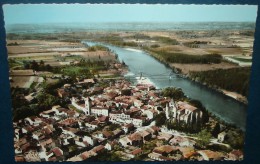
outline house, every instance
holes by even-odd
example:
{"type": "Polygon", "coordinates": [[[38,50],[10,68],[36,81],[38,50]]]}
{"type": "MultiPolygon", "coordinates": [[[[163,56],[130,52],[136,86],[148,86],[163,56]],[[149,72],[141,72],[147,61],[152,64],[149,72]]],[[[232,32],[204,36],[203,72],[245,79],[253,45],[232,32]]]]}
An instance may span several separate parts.
{"type": "Polygon", "coordinates": [[[56,147],[51,150],[46,154],[48,157],[48,159],[52,158],[56,160],[54,161],[61,160],[64,158],[63,153],[63,152],[60,148],[56,147]]]}
{"type": "Polygon", "coordinates": [[[71,100],[71,105],[78,109],[79,110],[83,111],[85,114],[90,115],[90,110],[91,104],[89,100],[89,98],[84,98],[83,96],[83,100],[78,99],[76,97],[72,97],[71,100]],[[83,101],[85,102],[83,104],[82,100],[83,101]]]}
{"type": "Polygon", "coordinates": [[[160,128],[156,126],[152,126],[146,129],[146,131],[147,131],[153,135],[158,135],[158,133],[160,130],[160,128]]]}
{"type": "Polygon", "coordinates": [[[134,157],[132,158],[139,156],[143,154],[143,151],[139,148],[135,150],[133,150],[130,154],[134,157]]]}
{"type": "Polygon", "coordinates": [[[41,117],[46,118],[50,118],[54,116],[55,112],[55,110],[54,112],[51,108],[50,110],[44,111],[39,114],[41,117]]]}
{"type": "Polygon", "coordinates": [[[72,97],[71,100],[71,105],[78,109],[79,110],[83,111],[86,115],[94,115],[98,116],[102,115],[105,116],[109,116],[109,108],[104,106],[98,106],[92,107],[92,101],[88,96],[87,98],[83,97],[82,98],[82,100],[76,99],[78,98],[72,97]],[[81,103],[81,102],[83,99],[84,103],[81,103]]]}
{"type": "Polygon", "coordinates": [[[43,127],[43,131],[45,135],[49,135],[53,134],[54,131],[55,133],[55,130],[53,126],[54,125],[47,125],[43,127]]]}
{"type": "Polygon", "coordinates": [[[235,161],[240,160],[238,161],[243,160],[244,156],[242,151],[238,150],[234,150],[229,153],[228,154],[226,159],[229,160],[235,161]]]}
{"type": "Polygon", "coordinates": [[[161,160],[160,156],[161,158],[161,155],[153,152],[151,153],[150,154],[149,152],[148,157],[154,160],[161,161],[164,161],[162,160],[161,160]]]}
{"type": "Polygon", "coordinates": [[[224,157],[223,153],[219,152],[217,152],[209,150],[201,150],[196,152],[199,154],[200,154],[203,160],[208,160],[206,161],[213,160],[223,160],[224,158],[224,157]]]}
{"type": "Polygon", "coordinates": [[[102,145],[99,145],[95,147],[90,151],[94,151],[93,152],[98,154],[104,150],[106,148],[102,145]]]}
{"type": "Polygon", "coordinates": [[[131,122],[130,124],[125,124],[122,128],[125,133],[129,133],[130,131],[134,130],[134,126],[131,122]]]}
{"type": "Polygon", "coordinates": [[[106,131],[106,130],[102,132],[103,136],[103,138],[105,138],[109,139],[113,137],[113,133],[109,131],[106,131]]]}
{"type": "Polygon", "coordinates": [[[117,130],[112,131],[113,135],[112,138],[117,138],[121,135],[124,134],[124,131],[120,129],[115,129],[117,130]]]}
{"type": "Polygon", "coordinates": [[[38,130],[33,126],[24,126],[26,127],[22,127],[22,133],[24,134],[31,133],[36,130],[38,130]]]}
{"type": "Polygon", "coordinates": [[[57,91],[58,95],[60,98],[64,98],[68,96],[69,96],[69,92],[68,92],[64,89],[63,88],[59,88],[57,91]]]}
{"type": "Polygon", "coordinates": [[[160,140],[170,141],[169,140],[174,136],[172,135],[167,133],[161,132],[159,132],[159,136],[156,137],[160,140]]]}
{"type": "Polygon", "coordinates": [[[39,155],[36,151],[28,151],[30,152],[26,152],[24,156],[24,157],[27,163],[28,162],[40,162],[41,161],[39,155]]]}
{"type": "Polygon", "coordinates": [[[74,137],[75,143],[75,144],[81,147],[88,147],[89,145],[89,143],[88,142],[83,140],[84,139],[80,137],[76,137],[75,139],[74,137]]]}
{"type": "Polygon", "coordinates": [[[125,158],[130,159],[137,157],[143,154],[143,150],[142,152],[141,148],[136,147],[132,146],[128,146],[124,151],[123,153],[122,151],[122,154],[125,158]]]}
{"type": "Polygon", "coordinates": [[[168,158],[166,157],[154,152],[151,153],[150,154],[149,152],[148,157],[154,160],[161,161],[171,161],[174,159],[168,158]]]}
{"type": "Polygon", "coordinates": [[[152,134],[146,130],[141,130],[143,131],[139,131],[139,133],[142,137],[144,142],[150,140],[152,136],[152,134]]]}
{"type": "Polygon", "coordinates": [[[96,140],[89,136],[84,136],[83,139],[83,141],[85,141],[92,146],[93,146],[98,142],[96,140]]]}
{"type": "Polygon", "coordinates": [[[37,140],[44,139],[45,138],[45,134],[41,132],[43,131],[39,130],[38,131],[34,131],[32,134],[32,138],[33,138],[37,140]]]}
{"type": "Polygon", "coordinates": [[[124,147],[126,147],[131,144],[131,140],[127,137],[129,136],[124,136],[126,137],[123,137],[119,139],[119,143],[124,147]]]}
{"type": "Polygon", "coordinates": [[[168,145],[161,145],[163,146],[155,147],[153,151],[153,152],[159,154],[161,154],[163,156],[167,156],[167,155],[172,153],[178,150],[178,149],[172,146],[168,145]]]}
{"type": "Polygon", "coordinates": [[[218,137],[218,142],[223,142],[224,141],[226,136],[226,132],[224,131],[220,133],[219,132],[217,139],[218,137]]]}
{"type": "Polygon", "coordinates": [[[109,117],[104,115],[102,115],[97,118],[99,122],[100,121],[102,123],[107,123],[109,121],[109,117]]]}
{"type": "Polygon", "coordinates": [[[147,115],[147,118],[152,119],[158,114],[158,111],[153,109],[147,109],[149,110],[144,110],[144,112],[143,113],[147,115]]]}
{"type": "Polygon", "coordinates": [[[105,149],[109,150],[109,151],[113,149],[115,145],[119,144],[114,140],[115,141],[110,141],[106,143],[105,148],[105,149]]]}
{"type": "Polygon", "coordinates": [[[72,127],[73,125],[77,125],[78,123],[78,121],[74,118],[67,118],[63,120],[62,119],[59,123],[58,121],[59,125],[60,125],[64,127],[72,127]]]}
{"type": "Polygon", "coordinates": [[[79,156],[75,156],[73,157],[72,157],[68,159],[67,160],[67,161],[72,162],[83,161],[83,159],[79,156]]]}
{"type": "Polygon", "coordinates": [[[20,155],[16,155],[15,157],[15,161],[18,162],[25,162],[25,158],[24,157],[20,155]]]}
{"type": "Polygon", "coordinates": [[[170,140],[169,143],[174,146],[187,147],[193,147],[196,143],[196,142],[190,139],[179,136],[176,136],[170,140]]]}
{"type": "Polygon", "coordinates": [[[128,136],[128,137],[130,141],[130,145],[136,146],[140,146],[143,142],[143,138],[141,134],[138,132],[136,132],[132,134],[128,136]]]}
{"type": "Polygon", "coordinates": [[[55,107],[52,108],[54,108],[53,111],[55,111],[55,115],[60,116],[68,116],[68,115],[67,111],[70,109],[62,108],[59,106],[55,107]]]}
{"type": "Polygon", "coordinates": [[[146,121],[144,117],[136,117],[132,119],[132,122],[135,127],[141,127],[145,121],[146,121]]]}
{"type": "Polygon", "coordinates": [[[42,123],[42,120],[39,118],[35,116],[31,116],[33,117],[28,117],[24,119],[25,124],[37,126],[42,123]]]}
{"type": "Polygon", "coordinates": [[[196,152],[194,148],[192,147],[180,147],[178,148],[182,155],[184,159],[189,159],[191,157],[196,154],[196,152]]]}
{"type": "Polygon", "coordinates": [[[79,156],[83,159],[81,160],[85,160],[91,157],[91,153],[90,155],[89,151],[86,151],[84,152],[79,156]]]}
{"type": "Polygon", "coordinates": [[[109,108],[107,107],[102,106],[104,107],[92,107],[90,110],[92,111],[90,113],[93,115],[100,116],[101,115],[105,116],[109,116],[109,108]]]}
{"type": "Polygon", "coordinates": [[[75,137],[77,135],[75,135],[79,130],[75,128],[66,127],[62,129],[62,133],[69,136],[75,137]]]}

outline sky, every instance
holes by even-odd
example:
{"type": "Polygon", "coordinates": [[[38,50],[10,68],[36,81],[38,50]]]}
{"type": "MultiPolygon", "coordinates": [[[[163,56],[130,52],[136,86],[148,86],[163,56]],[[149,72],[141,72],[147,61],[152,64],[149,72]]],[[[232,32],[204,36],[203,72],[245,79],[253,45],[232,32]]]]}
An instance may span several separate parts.
{"type": "Polygon", "coordinates": [[[15,5],[3,5],[5,24],[17,24],[50,23],[75,23],[73,22],[82,23],[93,22],[97,23],[102,22],[207,22],[211,21],[234,22],[255,22],[257,14],[257,5],[163,5],[159,4],[155,5],[137,4],[37,4],[19,4],[15,5]]]}

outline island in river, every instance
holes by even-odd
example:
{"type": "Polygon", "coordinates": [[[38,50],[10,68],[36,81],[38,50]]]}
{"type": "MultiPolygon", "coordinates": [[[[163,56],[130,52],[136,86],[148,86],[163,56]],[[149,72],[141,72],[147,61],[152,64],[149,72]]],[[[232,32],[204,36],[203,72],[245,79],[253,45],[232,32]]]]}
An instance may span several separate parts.
{"type": "MultiPolygon", "coordinates": [[[[131,51],[144,50],[157,59],[178,72],[188,76],[192,79],[215,88],[236,92],[246,97],[247,93],[252,52],[253,30],[206,30],[204,31],[142,31],[98,32],[36,33],[8,33],[7,38],[8,55],[12,92],[15,136],[16,159],[28,161],[51,160],[75,161],[86,160],[157,160],[161,161],[174,160],[241,160],[243,156],[243,132],[237,128],[226,124],[209,113],[202,104],[184,95],[180,88],[166,88],[161,91],[157,91],[149,85],[131,84],[121,77],[127,73],[127,61],[123,61],[120,54],[104,44],[115,45],[121,47],[127,47],[131,51]],[[177,105],[179,110],[184,106],[188,109],[196,111],[198,109],[203,112],[202,116],[211,115],[202,122],[202,126],[194,127],[184,122],[178,122],[170,117],[167,111],[167,103],[171,103],[172,98],[177,105]],[[113,120],[117,115],[119,111],[126,114],[130,112],[130,123],[122,122],[117,118],[113,120]],[[93,104],[93,113],[102,112],[92,116],[86,109],[87,96],[92,98],[93,104]],[[84,40],[103,43],[88,46],[84,44],[84,40]],[[35,149],[37,141],[42,145],[42,150],[35,149]],[[106,113],[107,108],[113,111],[113,116],[106,113]],[[150,108],[159,103],[162,108],[150,108]],[[130,106],[125,99],[133,101],[130,106]],[[33,142],[26,143],[30,137],[33,142]],[[220,80],[222,83],[212,83],[220,80]],[[36,128],[43,127],[44,131],[36,128]],[[85,104],[81,106],[74,103],[85,104]],[[101,104],[104,109],[99,109],[101,104]],[[164,102],[163,97],[167,97],[164,102]],[[123,96],[131,96],[127,98],[123,96]]],[[[153,80],[157,74],[150,74],[141,70],[138,76],[140,80],[144,76],[153,80]]],[[[158,78],[175,78],[174,74],[163,72],[158,78]]],[[[134,68],[129,66],[129,71],[133,71],[134,68]]],[[[153,67],[151,64],[145,67],[153,67]]]]}

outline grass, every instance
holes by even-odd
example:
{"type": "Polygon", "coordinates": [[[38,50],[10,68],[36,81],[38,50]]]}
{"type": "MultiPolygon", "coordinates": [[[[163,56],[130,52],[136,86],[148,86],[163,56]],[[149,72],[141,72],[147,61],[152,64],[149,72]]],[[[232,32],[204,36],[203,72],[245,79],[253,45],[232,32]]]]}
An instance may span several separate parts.
{"type": "Polygon", "coordinates": [[[20,62],[14,61],[10,61],[9,59],[9,66],[10,70],[12,68],[18,67],[22,67],[24,65],[20,62]]]}
{"type": "Polygon", "coordinates": [[[84,112],[74,107],[73,105],[69,104],[68,107],[70,110],[73,110],[79,113],[84,113],[84,112]]]}
{"type": "Polygon", "coordinates": [[[178,45],[179,43],[176,39],[172,39],[168,37],[157,36],[152,39],[154,39],[160,42],[171,45],[178,45]]]}
{"type": "Polygon", "coordinates": [[[237,57],[231,57],[231,58],[241,62],[252,62],[252,59],[241,58],[237,57]]]}

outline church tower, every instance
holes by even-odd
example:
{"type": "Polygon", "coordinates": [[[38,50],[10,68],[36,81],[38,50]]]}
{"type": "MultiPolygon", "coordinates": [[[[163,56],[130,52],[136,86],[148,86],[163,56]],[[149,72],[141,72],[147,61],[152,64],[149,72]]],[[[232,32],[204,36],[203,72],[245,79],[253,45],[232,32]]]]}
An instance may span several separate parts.
{"type": "Polygon", "coordinates": [[[84,98],[85,102],[85,106],[86,112],[85,110],[86,115],[91,115],[91,100],[88,96],[87,98],[84,98]]]}
{"type": "Polygon", "coordinates": [[[177,116],[177,110],[176,105],[173,99],[172,98],[169,104],[169,107],[173,113],[173,117],[176,118],[177,116]]]}
{"type": "Polygon", "coordinates": [[[165,109],[166,114],[166,118],[169,119],[170,118],[169,115],[169,106],[167,102],[166,107],[166,111],[165,109]]]}

